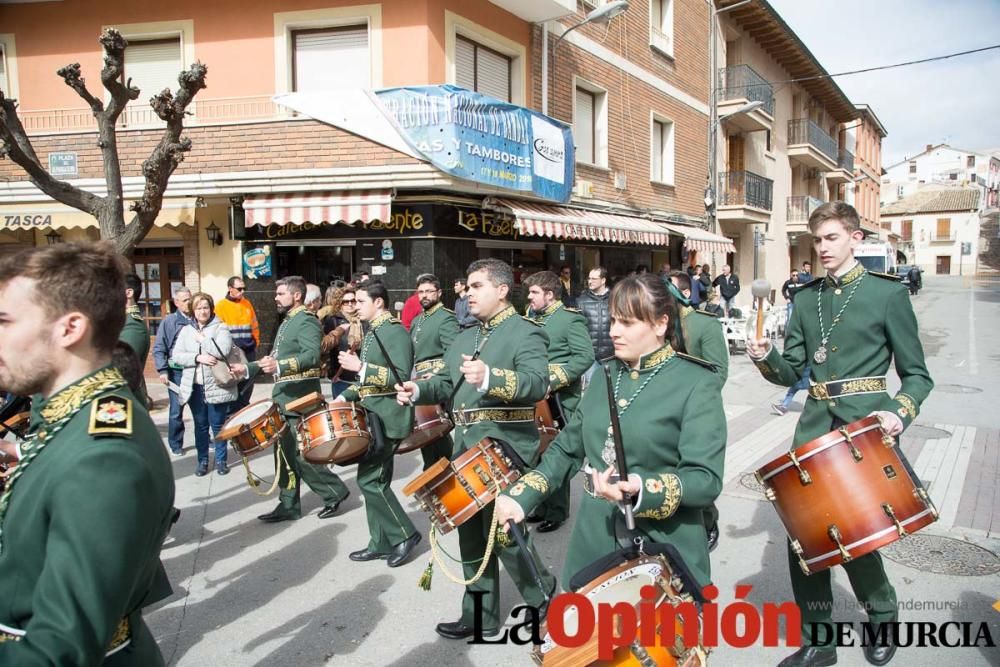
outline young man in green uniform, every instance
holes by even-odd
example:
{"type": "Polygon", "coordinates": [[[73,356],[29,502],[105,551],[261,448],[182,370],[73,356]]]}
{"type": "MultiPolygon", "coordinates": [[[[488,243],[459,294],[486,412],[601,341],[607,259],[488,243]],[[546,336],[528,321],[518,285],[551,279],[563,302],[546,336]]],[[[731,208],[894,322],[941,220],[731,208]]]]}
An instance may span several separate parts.
{"type": "MultiPolygon", "coordinates": [[[[536,461],[539,440],[534,418],[534,404],[544,396],[549,385],[546,355],[547,334],[536,324],[519,316],[508,301],[514,278],[511,267],[500,260],[484,259],[473,262],[468,268],[469,310],[480,322],[480,326],[463,330],[445,355],[445,369],[426,380],[408,381],[398,388],[397,400],[401,403],[433,404],[447,401],[457,386],[453,404],[455,455],[461,454],[484,438],[502,441],[529,467],[536,461]]],[[[437,634],[450,639],[462,639],[472,636],[475,620],[476,594],[481,598],[483,636],[493,636],[502,626],[499,609],[499,568],[495,550],[481,578],[466,587],[461,618],[455,622],[437,624],[437,634]]],[[[480,567],[489,537],[494,528],[491,522],[493,507],[491,502],[458,528],[460,550],[465,579],[472,578],[480,567]]],[[[538,565],[546,590],[539,589],[517,548],[499,549],[499,557],[528,604],[542,608],[555,586],[555,579],[542,564],[533,547],[529,547],[531,556],[538,565]]]]}
{"type": "Polygon", "coordinates": [[[140,613],[143,607],[165,598],[172,592],[158,557],[173,516],[174,485],[171,466],[155,425],[110,360],[125,318],[125,273],[129,266],[110,244],[66,244],[25,250],[0,262],[0,386],[22,395],[34,394],[28,438],[19,444],[18,463],[0,499],[0,665],[163,665],[163,659],[140,613]]]}
{"type": "Polygon", "coordinates": [[[346,370],[358,373],[358,384],[352,385],[334,400],[338,402],[359,402],[368,411],[370,428],[381,430],[385,445],[378,455],[359,463],[357,475],[358,484],[364,495],[370,538],[368,546],[349,555],[350,560],[362,562],[386,558],[389,567],[397,567],[405,563],[421,537],[404,511],[391,487],[395,450],[399,442],[411,432],[413,424],[412,407],[397,404],[393,387],[400,379],[409,378],[412,370],[413,348],[408,334],[400,322],[392,317],[387,308],[389,298],[387,289],[381,281],[368,281],[357,288],[356,295],[359,318],[370,325],[361,345],[360,357],[349,350],[339,354],[340,365],[346,370]]]}
{"type": "MultiPolygon", "coordinates": [[[[594,362],[593,346],[589,334],[585,317],[577,310],[568,308],[558,299],[562,286],[559,276],[549,270],[530,275],[524,282],[528,289],[528,299],[533,319],[543,327],[548,337],[547,349],[549,377],[548,394],[550,405],[555,401],[559,410],[553,410],[553,416],[560,421],[560,428],[565,428],[576,409],[582,395],[582,377],[594,362]]],[[[568,517],[570,497],[570,482],[549,494],[548,499],[528,518],[528,522],[541,521],[537,531],[543,533],[557,530],[568,517]]]]}
{"type": "Polygon", "coordinates": [[[334,517],[339,506],[349,496],[349,491],[341,479],[324,465],[313,464],[305,460],[298,451],[295,434],[301,416],[286,409],[288,403],[320,390],[320,351],[322,328],[316,317],[306,309],[303,303],[306,291],[306,282],[300,276],[290,276],[277,281],[275,299],[279,312],[286,315],[279,327],[271,354],[245,365],[233,364],[234,373],[252,378],[261,372],[273,375],[275,379],[271,398],[278,406],[288,425],[274,453],[276,472],[279,476],[280,502],[274,511],[258,516],[259,520],[271,523],[301,518],[300,497],[301,481],[305,481],[308,486],[323,499],[324,507],[318,514],[319,519],[334,517]]]}
{"type": "MultiPolygon", "coordinates": [[[[806,365],[811,364],[812,381],[806,406],[795,430],[793,447],[800,446],[836,428],[872,414],[877,415],[890,435],[897,436],[910,424],[934,385],[925,365],[916,319],[905,288],[893,277],[867,272],[852,254],[863,235],[855,208],[839,200],[819,206],[810,216],[809,225],[814,247],[828,275],[811,281],[798,290],[781,354],[766,339],[748,340],[748,354],[767,380],[786,387],[797,383],[806,365]],[[892,362],[903,386],[894,397],[888,396],[885,375],[892,362]]],[[[856,597],[868,608],[869,621],[875,624],[897,620],[896,594],[885,573],[880,554],[876,551],[844,564],[856,597]]],[[[809,639],[811,623],[832,621],[831,573],[828,569],[808,576],[801,571],[797,557],[789,545],[789,566],[795,599],[801,610],[803,638],[809,639]]],[[[781,667],[829,666],[837,662],[835,646],[805,646],[783,661],[781,667]]],[[[875,644],[864,646],[866,660],[875,665],[887,664],[895,652],[895,644],[875,644]]]]}
{"type": "MultiPolygon", "coordinates": [[[[444,307],[440,300],[442,295],[439,278],[431,274],[423,274],[417,278],[417,296],[424,311],[414,319],[411,325],[410,334],[413,343],[414,361],[413,375],[418,378],[439,372],[445,367],[444,354],[458,335],[459,325],[454,312],[444,307]]],[[[420,449],[425,470],[442,457],[449,458],[454,443],[447,436],[420,449]]]]}

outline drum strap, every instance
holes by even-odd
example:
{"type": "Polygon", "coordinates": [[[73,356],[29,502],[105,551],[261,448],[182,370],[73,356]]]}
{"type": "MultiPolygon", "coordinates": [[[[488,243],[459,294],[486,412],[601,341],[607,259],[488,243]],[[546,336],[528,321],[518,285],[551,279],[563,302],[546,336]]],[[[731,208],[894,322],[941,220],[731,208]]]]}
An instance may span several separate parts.
{"type": "MultiPolygon", "coordinates": [[[[260,492],[257,487],[265,480],[251,471],[248,461],[248,457],[241,456],[242,463],[246,472],[246,477],[248,485],[256,495],[264,497],[272,495],[277,488],[280,475],[276,469],[273,481],[269,489],[264,492],[260,492]]],[[[279,443],[277,446],[278,455],[281,459],[281,463],[288,469],[290,479],[294,473],[287,461],[279,443]]]]}

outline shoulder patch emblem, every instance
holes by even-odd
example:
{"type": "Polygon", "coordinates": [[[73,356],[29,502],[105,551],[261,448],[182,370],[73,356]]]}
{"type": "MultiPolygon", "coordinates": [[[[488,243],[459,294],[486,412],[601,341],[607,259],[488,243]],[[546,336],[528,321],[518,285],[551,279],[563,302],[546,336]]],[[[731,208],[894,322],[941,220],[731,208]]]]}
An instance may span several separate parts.
{"type": "Polygon", "coordinates": [[[683,353],[675,352],[676,356],[683,359],[701,366],[713,372],[717,372],[716,366],[712,363],[699,357],[683,353]]]}
{"type": "Polygon", "coordinates": [[[133,408],[131,400],[120,396],[111,395],[98,398],[92,401],[88,432],[91,436],[106,436],[131,435],[133,427],[133,408]]]}

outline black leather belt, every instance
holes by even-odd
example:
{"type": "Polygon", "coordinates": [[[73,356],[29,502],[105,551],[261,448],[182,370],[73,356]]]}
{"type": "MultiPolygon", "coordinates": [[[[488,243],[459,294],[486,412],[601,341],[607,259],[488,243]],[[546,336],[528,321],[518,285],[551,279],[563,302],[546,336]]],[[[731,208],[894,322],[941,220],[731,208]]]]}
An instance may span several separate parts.
{"type": "Polygon", "coordinates": [[[885,376],[874,376],[872,377],[850,378],[822,383],[811,382],[808,392],[810,397],[819,400],[829,400],[835,398],[852,395],[872,393],[882,393],[887,391],[887,384],[885,376]]]}

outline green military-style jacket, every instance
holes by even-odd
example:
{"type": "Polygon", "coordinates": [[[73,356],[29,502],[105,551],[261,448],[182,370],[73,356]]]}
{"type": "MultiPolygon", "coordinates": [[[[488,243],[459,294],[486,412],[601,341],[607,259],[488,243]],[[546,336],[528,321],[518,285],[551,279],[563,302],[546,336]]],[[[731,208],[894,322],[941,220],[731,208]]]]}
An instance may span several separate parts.
{"type": "MultiPolygon", "coordinates": [[[[277,362],[278,369],[272,393],[272,398],[284,413],[288,403],[311,393],[321,391],[320,376],[320,352],[322,336],[322,327],[315,315],[300,305],[290,310],[279,327],[271,355],[277,362]]],[[[248,364],[249,372],[251,377],[261,372],[259,362],[255,361],[248,364]]]]}
{"type": "Polygon", "coordinates": [[[808,399],[794,435],[794,446],[799,446],[830,431],[833,417],[851,423],[881,409],[895,413],[906,427],[915,419],[921,405],[934,386],[925,362],[916,319],[905,287],[892,277],[866,271],[860,263],[837,281],[831,276],[816,279],[800,287],[795,298],[795,306],[788,324],[783,353],[772,348],[764,359],[754,362],[765,378],[774,384],[790,386],[796,383],[807,365],[811,365],[811,379],[818,383],[853,380],[847,394],[826,400],[808,399]],[[892,362],[903,385],[895,397],[886,393],[884,378],[892,362]],[[826,344],[826,358],[822,363],[813,358],[821,344],[819,307],[829,338],[826,344]]]}
{"type": "Polygon", "coordinates": [[[461,383],[453,403],[457,424],[452,434],[455,444],[455,454],[460,453],[487,436],[510,444],[526,464],[530,465],[536,460],[539,441],[538,431],[534,421],[534,404],[545,396],[548,386],[547,337],[543,329],[532,321],[518,315],[513,306],[509,306],[482,325],[462,330],[445,355],[445,369],[429,379],[415,382],[419,388],[417,403],[430,404],[446,402],[456,384],[461,383]],[[488,367],[487,390],[482,392],[466,383],[460,369],[463,363],[462,354],[472,356],[478,345],[482,348],[480,358],[488,367]]]}
{"type": "Polygon", "coordinates": [[[729,350],[720,322],[715,316],[679,303],[680,313],[680,322],[684,343],[688,354],[707,361],[715,366],[723,385],[727,379],[729,364],[729,350]]]}
{"type": "Polygon", "coordinates": [[[410,332],[414,354],[414,372],[419,376],[428,373],[435,373],[444,368],[444,354],[458,335],[460,327],[454,313],[439,302],[415,318],[411,325],[410,332]]]}
{"type": "Polygon", "coordinates": [[[410,378],[413,365],[413,348],[409,335],[400,322],[387,313],[383,313],[370,322],[368,331],[363,339],[360,356],[362,364],[358,383],[351,386],[341,394],[347,401],[360,401],[365,408],[378,414],[382,421],[386,437],[400,440],[410,434],[413,424],[413,411],[411,406],[401,406],[395,401],[396,393],[394,387],[397,382],[396,376],[405,381],[410,378]],[[389,368],[389,362],[375,338],[376,334],[394,365],[396,374],[389,368]]]}
{"type": "Polygon", "coordinates": [[[587,327],[586,318],[576,310],[565,307],[562,302],[557,300],[540,313],[536,314],[534,319],[543,326],[548,337],[548,358],[549,390],[557,394],[568,418],[576,408],[582,394],[582,376],[593,364],[594,359],[593,346],[587,327]]]}
{"type": "Polygon", "coordinates": [[[33,401],[29,439],[20,445],[20,462],[0,502],[0,665],[159,665],[164,663],[150,632],[141,619],[140,609],[171,594],[158,556],[173,517],[174,485],[172,470],[158,430],[128,388],[118,369],[105,366],[44,400],[38,397],[33,401]],[[105,660],[109,649],[119,649],[105,660]]]}
{"type": "Polygon", "coordinates": [[[150,348],[150,336],[148,328],[137,306],[127,308],[125,322],[118,339],[129,345],[134,351],[140,363],[140,367],[145,367],[150,348]]]}
{"type": "MultiPolygon", "coordinates": [[[[637,532],[654,543],[672,543],[703,585],[710,581],[710,567],[703,511],[721,494],[727,428],[721,395],[721,380],[713,368],[697,359],[676,354],[669,344],[642,358],[636,371],[615,358],[609,366],[620,418],[628,472],[640,476],[643,486],[634,506],[637,532]]],[[[503,492],[521,505],[526,515],[587,462],[601,472],[615,459],[605,454],[610,422],[607,382],[603,369],[595,373],[568,427],[563,429],[544,454],[536,468],[503,492]]],[[[569,546],[563,573],[564,587],[580,569],[620,548],[613,533],[616,520],[624,531],[620,508],[607,501],[584,494],[569,546]]]]}

